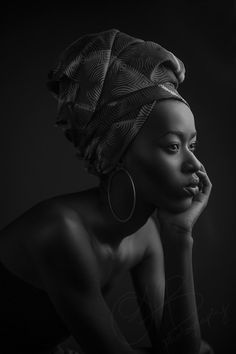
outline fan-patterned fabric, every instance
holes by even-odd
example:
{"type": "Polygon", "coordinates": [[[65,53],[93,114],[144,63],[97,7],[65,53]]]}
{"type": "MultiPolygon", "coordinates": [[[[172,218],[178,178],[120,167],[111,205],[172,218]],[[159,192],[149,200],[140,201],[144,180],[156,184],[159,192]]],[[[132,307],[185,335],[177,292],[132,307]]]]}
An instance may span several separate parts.
{"type": "Polygon", "coordinates": [[[188,104],[177,91],[179,83],[184,82],[185,70],[184,63],[172,53],[158,44],[151,41],[146,41],[131,36],[116,29],[112,29],[97,33],[86,34],[75,41],[62,52],[55,68],[49,72],[47,86],[58,101],[58,114],[55,126],[62,128],[67,138],[72,142],[76,149],[76,154],[78,158],[83,160],[85,168],[88,172],[99,177],[108,173],[114,169],[127,148],[136,136],[148,117],[156,102],[166,99],[176,99],[188,104]]]}

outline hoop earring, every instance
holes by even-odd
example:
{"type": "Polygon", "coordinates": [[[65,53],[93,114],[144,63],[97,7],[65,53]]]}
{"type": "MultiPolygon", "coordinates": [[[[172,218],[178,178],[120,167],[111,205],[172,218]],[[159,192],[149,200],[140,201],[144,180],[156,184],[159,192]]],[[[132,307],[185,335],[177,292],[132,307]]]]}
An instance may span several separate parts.
{"type": "Polygon", "coordinates": [[[135,207],[136,203],[136,192],[134,183],[132,178],[130,174],[122,165],[123,164],[118,164],[118,167],[113,171],[109,177],[108,188],[107,192],[108,194],[108,198],[109,206],[114,217],[116,219],[120,222],[124,223],[130,220],[134,212],[135,207]],[[111,205],[110,192],[110,188],[112,179],[117,172],[120,172],[118,171],[123,171],[129,176],[132,186],[134,196],[134,200],[132,209],[130,214],[126,219],[122,219],[117,216],[114,211],[111,205]]]}

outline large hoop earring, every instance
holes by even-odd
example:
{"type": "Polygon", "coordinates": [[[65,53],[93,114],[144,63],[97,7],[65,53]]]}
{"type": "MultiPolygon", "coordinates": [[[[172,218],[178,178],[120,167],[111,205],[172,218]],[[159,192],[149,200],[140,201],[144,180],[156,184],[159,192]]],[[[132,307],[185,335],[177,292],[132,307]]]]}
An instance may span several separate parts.
{"type": "Polygon", "coordinates": [[[107,193],[108,193],[108,198],[109,206],[114,217],[116,219],[120,222],[124,223],[130,220],[131,219],[134,212],[135,207],[136,203],[136,192],[134,183],[132,178],[130,174],[122,165],[123,164],[118,164],[118,167],[113,171],[109,177],[107,193]],[[130,215],[125,219],[124,219],[118,218],[120,217],[116,215],[111,205],[110,192],[110,188],[112,180],[115,174],[120,171],[123,171],[129,176],[131,183],[133,191],[134,196],[134,200],[130,215]]]}

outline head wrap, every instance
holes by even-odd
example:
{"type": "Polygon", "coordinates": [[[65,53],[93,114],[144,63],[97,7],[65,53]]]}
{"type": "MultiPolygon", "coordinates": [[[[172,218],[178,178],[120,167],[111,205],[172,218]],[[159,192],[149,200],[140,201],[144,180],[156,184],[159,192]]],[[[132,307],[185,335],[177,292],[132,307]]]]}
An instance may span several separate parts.
{"type": "Polygon", "coordinates": [[[188,104],[177,91],[179,83],[183,82],[185,75],[185,68],[183,62],[172,53],[156,43],[135,38],[116,29],[112,29],[101,32],[84,35],[72,43],[60,56],[56,67],[49,72],[47,86],[58,101],[58,112],[56,125],[62,128],[67,138],[72,142],[76,149],[78,158],[84,160],[85,168],[88,172],[100,177],[110,172],[117,164],[127,148],[139,131],[148,117],[156,102],[166,99],[176,99],[188,104]]]}

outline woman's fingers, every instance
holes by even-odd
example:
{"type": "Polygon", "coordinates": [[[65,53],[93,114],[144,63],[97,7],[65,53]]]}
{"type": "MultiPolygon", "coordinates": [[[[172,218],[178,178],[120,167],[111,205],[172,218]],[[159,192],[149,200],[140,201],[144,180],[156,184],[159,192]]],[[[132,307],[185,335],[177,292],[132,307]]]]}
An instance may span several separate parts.
{"type": "Polygon", "coordinates": [[[204,165],[202,164],[200,168],[200,170],[206,173],[206,171],[204,165]]]}
{"type": "Polygon", "coordinates": [[[197,172],[197,173],[201,180],[201,192],[207,195],[211,193],[210,192],[212,188],[212,184],[206,172],[200,171],[197,172]]]}
{"type": "Polygon", "coordinates": [[[195,213],[196,218],[194,222],[195,223],[197,219],[207,205],[211,190],[212,186],[212,185],[208,176],[203,167],[202,169],[197,172],[196,173],[200,179],[200,189],[198,194],[193,198],[192,205],[192,210],[194,210],[194,215],[195,213]]]}
{"type": "Polygon", "coordinates": [[[212,187],[212,184],[209,178],[203,165],[202,165],[199,171],[197,172],[196,173],[200,179],[199,188],[199,192],[194,199],[195,202],[199,202],[204,204],[206,207],[209,198],[212,187]]]}

